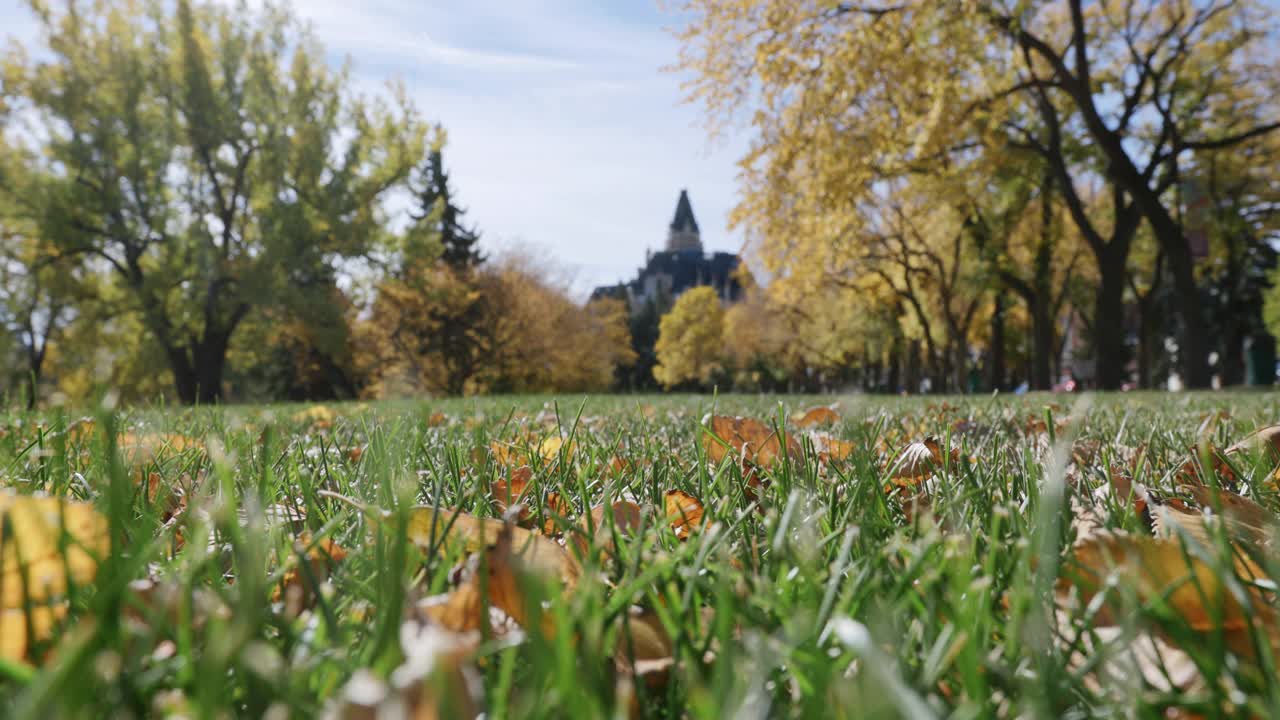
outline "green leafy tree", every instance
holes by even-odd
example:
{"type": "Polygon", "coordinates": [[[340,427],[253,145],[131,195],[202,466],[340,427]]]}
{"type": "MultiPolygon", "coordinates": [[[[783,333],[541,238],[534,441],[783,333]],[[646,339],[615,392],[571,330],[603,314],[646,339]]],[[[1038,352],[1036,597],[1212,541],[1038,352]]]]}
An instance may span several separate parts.
{"type": "Polygon", "coordinates": [[[704,286],[691,289],[678,297],[671,311],[661,319],[656,349],[657,364],[653,371],[655,379],[665,387],[670,388],[685,383],[707,384],[715,373],[721,369],[721,359],[724,336],[724,310],[713,288],[704,286]]]}
{"type": "Polygon", "coordinates": [[[32,56],[14,46],[2,66],[7,121],[31,120],[42,130],[23,137],[24,164],[43,172],[0,174],[0,193],[21,201],[38,234],[66,258],[109,271],[166,357],[179,399],[187,403],[216,401],[221,397],[228,347],[237,328],[253,310],[325,296],[337,261],[374,251],[387,236],[383,196],[404,182],[423,151],[426,131],[402,96],[389,103],[368,101],[349,92],[347,74],[330,70],[316,41],[289,13],[270,4],[260,11],[204,1],[78,3],[58,12],[34,0],[30,5],[43,31],[45,47],[32,56]]]}

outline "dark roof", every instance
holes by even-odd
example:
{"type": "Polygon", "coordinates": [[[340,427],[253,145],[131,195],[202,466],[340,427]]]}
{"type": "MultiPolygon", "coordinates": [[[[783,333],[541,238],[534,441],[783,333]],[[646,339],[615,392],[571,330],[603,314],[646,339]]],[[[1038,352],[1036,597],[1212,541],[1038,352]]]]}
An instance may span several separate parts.
{"type": "Polygon", "coordinates": [[[597,287],[591,295],[592,299],[607,297],[626,298],[628,288],[635,293],[641,293],[647,276],[663,273],[671,278],[670,291],[676,296],[691,288],[702,285],[709,285],[727,293],[727,300],[737,300],[741,294],[741,286],[735,273],[741,263],[740,257],[732,253],[718,252],[708,255],[696,250],[662,251],[652,253],[645,267],[641,269],[637,277],[629,282],[597,287]]]}
{"type": "Polygon", "coordinates": [[[679,197],[677,206],[673,220],[671,224],[671,229],[679,231],[690,230],[697,232],[699,231],[691,206],[688,196],[687,190],[682,190],[679,197]]]}

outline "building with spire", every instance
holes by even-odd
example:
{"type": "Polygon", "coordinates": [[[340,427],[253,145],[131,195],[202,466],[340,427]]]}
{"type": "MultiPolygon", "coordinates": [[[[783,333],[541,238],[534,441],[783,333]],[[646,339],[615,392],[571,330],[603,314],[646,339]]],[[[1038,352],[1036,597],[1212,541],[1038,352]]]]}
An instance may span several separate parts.
{"type": "Polygon", "coordinates": [[[722,252],[704,254],[700,233],[687,190],[681,190],[663,251],[648,252],[645,266],[639,270],[637,277],[629,282],[597,287],[592,294],[592,299],[610,297],[625,300],[633,313],[651,302],[659,314],[665,313],[680,294],[694,287],[711,286],[725,303],[739,300],[742,292],[736,273],[740,263],[739,255],[722,252]]]}

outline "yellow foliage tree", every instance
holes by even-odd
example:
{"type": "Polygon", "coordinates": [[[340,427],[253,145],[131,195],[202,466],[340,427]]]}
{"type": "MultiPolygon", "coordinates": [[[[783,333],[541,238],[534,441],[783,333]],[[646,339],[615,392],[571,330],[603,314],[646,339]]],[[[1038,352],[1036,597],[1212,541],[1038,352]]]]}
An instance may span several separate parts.
{"type": "Polygon", "coordinates": [[[687,382],[708,383],[714,373],[720,370],[724,338],[725,312],[714,290],[705,286],[688,290],[677,299],[671,311],[661,319],[658,339],[656,345],[657,364],[654,369],[654,378],[668,388],[687,382]]]}

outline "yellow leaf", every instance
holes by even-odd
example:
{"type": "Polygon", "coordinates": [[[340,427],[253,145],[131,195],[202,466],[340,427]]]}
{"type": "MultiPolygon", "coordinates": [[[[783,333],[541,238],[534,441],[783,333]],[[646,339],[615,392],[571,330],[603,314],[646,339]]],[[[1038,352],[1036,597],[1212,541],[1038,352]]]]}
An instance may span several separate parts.
{"type": "Polygon", "coordinates": [[[55,625],[65,619],[67,612],[66,603],[59,602],[53,605],[32,606],[30,614],[18,608],[0,608],[0,659],[15,661],[37,660],[28,656],[30,649],[28,645],[28,622],[30,622],[30,631],[35,641],[41,641],[49,638],[55,625]]]}
{"type": "Polygon", "coordinates": [[[110,542],[107,522],[90,504],[53,498],[45,498],[0,494],[0,608],[21,608],[25,597],[33,601],[47,601],[65,594],[69,579],[77,584],[88,583],[95,574],[98,561],[109,550],[110,542]]]}
{"type": "Polygon", "coordinates": [[[110,548],[108,523],[90,504],[56,499],[0,494],[0,659],[28,660],[28,623],[36,641],[47,638],[55,624],[66,615],[65,595],[70,582],[83,584],[91,581],[96,572],[98,561],[110,548]],[[30,615],[24,610],[30,605],[30,615]]]}

